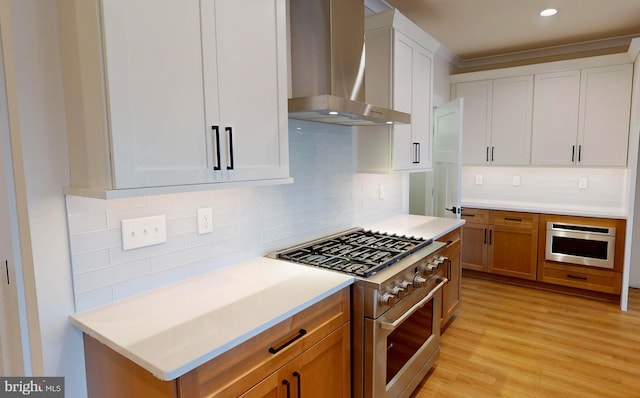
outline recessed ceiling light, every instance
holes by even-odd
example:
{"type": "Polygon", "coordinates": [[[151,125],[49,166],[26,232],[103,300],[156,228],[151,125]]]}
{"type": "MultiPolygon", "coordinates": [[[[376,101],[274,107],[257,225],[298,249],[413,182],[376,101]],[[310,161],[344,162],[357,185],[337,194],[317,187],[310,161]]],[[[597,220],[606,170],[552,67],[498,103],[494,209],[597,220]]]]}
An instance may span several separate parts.
{"type": "Polygon", "coordinates": [[[557,9],[550,8],[542,11],[540,13],[541,16],[552,16],[558,13],[557,9]]]}

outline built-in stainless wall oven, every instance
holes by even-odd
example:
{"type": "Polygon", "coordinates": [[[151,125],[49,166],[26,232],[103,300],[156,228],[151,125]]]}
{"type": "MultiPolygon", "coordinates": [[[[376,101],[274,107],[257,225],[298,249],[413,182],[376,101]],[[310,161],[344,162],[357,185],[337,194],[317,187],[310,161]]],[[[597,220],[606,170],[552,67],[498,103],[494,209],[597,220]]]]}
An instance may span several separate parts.
{"type": "Polygon", "coordinates": [[[546,249],[545,258],[548,260],[610,269],[614,269],[614,262],[616,239],[616,228],[612,227],[582,225],[559,222],[547,222],[546,233],[546,249]]]}

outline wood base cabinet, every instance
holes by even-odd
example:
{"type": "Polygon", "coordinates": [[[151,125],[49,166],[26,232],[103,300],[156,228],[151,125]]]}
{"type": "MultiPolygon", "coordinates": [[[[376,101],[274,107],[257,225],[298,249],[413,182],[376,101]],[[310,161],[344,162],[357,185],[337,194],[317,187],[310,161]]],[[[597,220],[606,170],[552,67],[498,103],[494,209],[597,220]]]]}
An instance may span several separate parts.
{"type": "Polygon", "coordinates": [[[136,398],[143,397],[166,398],[219,397],[339,397],[348,398],[351,392],[350,371],[350,288],[345,288],[194,369],[174,380],[162,381],[143,368],[89,336],[85,335],[85,359],[87,375],[88,395],[93,398],[136,398]]]}
{"type": "Polygon", "coordinates": [[[478,209],[463,209],[462,216],[467,222],[463,227],[464,244],[462,250],[462,268],[525,279],[535,280],[537,276],[538,215],[531,213],[513,212],[478,209]]]}
{"type": "Polygon", "coordinates": [[[462,234],[461,227],[436,240],[448,243],[443,254],[449,260],[444,264],[448,265],[444,269],[444,276],[450,281],[443,288],[441,319],[441,325],[444,326],[451,320],[461,303],[461,281],[462,273],[461,262],[462,234]]]}
{"type": "Polygon", "coordinates": [[[621,289],[624,258],[624,247],[626,227],[626,221],[621,219],[612,219],[541,214],[540,219],[538,254],[538,280],[542,282],[614,295],[620,295],[621,289]],[[614,227],[616,231],[614,254],[614,267],[610,269],[545,260],[547,232],[547,222],[563,223],[577,225],[585,225],[597,227],[614,227]]]}

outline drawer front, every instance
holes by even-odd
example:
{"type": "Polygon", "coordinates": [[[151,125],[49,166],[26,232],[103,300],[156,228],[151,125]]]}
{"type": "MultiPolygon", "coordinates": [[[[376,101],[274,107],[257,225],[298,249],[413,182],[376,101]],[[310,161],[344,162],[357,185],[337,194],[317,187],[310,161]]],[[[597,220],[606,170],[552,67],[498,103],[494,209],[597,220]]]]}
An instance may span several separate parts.
{"type": "Polygon", "coordinates": [[[620,294],[621,288],[621,273],[617,272],[581,267],[569,266],[546,262],[543,263],[542,282],[555,284],[594,291],[613,294],[620,294]]]}
{"type": "Polygon", "coordinates": [[[350,289],[346,288],[287,319],[249,340],[204,364],[181,377],[179,381],[180,397],[194,397],[239,396],[265,378],[350,320],[350,289]]]}
{"type": "Polygon", "coordinates": [[[526,229],[532,230],[533,229],[537,229],[539,217],[539,214],[517,212],[491,211],[490,218],[490,224],[497,226],[503,226],[526,229]]]}
{"type": "Polygon", "coordinates": [[[462,208],[461,218],[464,219],[467,223],[484,224],[489,224],[489,210],[482,209],[466,208],[462,208]]]}

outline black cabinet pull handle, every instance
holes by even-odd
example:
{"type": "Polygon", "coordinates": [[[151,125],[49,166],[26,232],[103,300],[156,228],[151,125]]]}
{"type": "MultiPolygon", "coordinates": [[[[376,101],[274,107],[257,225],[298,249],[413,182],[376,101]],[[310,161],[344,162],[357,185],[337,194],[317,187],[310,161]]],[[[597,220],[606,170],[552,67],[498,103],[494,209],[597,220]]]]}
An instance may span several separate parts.
{"type": "Polygon", "coordinates": [[[468,214],[462,213],[462,216],[465,217],[475,217],[475,214],[471,213],[466,213],[468,214]]]}
{"type": "Polygon", "coordinates": [[[219,126],[215,125],[211,127],[215,134],[216,159],[215,160],[214,170],[221,170],[220,161],[220,143],[219,130],[219,126]]]}
{"type": "Polygon", "coordinates": [[[489,146],[487,146],[486,149],[486,162],[489,162],[489,146]]]}
{"type": "Polygon", "coordinates": [[[572,150],[571,161],[574,162],[575,160],[575,145],[572,146],[572,150]]]}
{"type": "Polygon", "coordinates": [[[484,232],[484,244],[487,244],[487,230],[485,227],[484,232]]]}
{"type": "Polygon", "coordinates": [[[286,379],[282,381],[282,384],[285,385],[286,389],[286,397],[289,398],[290,398],[290,382],[286,379]]]}
{"type": "Polygon", "coordinates": [[[420,163],[421,163],[421,153],[420,149],[421,145],[420,143],[417,143],[417,162],[420,163]]]}
{"type": "Polygon", "coordinates": [[[579,145],[578,148],[578,162],[581,162],[581,149],[582,145],[579,145]]]}
{"type": "Polygon", "coordinates": [[[569,274],[567,274],[567,277],[571,279],[575,279],[580,280],[587,281],[587,277],[578,276],[569,274]]]}
{"type": "Polygon", "coordinates": [[[299,372],[295,371],[293,374],[294,377],[297,378],[297,390],[298,398],[301,398],[301,375],[299,372]]]}
{"type": "Polygon", "coordinates": [[[491,148],[491,160],[493,163],[494,159],[494,152],[495,148],[493,145],[491,148]]]}
{"type": "Polygon", "coordinates": [[[232,127],[225,127],[225,131],[228,133],[229,141],[228,146],[229,144],[230,164],[227,166],[227,170],[233,170],[234,168],[234,161],[233,140],[233,132],[232,127]]]}
{"type": "Polygon", "coordinates": [[[506,222],[507,221],[521,222],[524,221],[520,218],[513,218],[505,217],[506,222]]]}
{"type": "Polygon", "coordinates": [[[288,346],[305,335],[306,335],[307,331],[306,330],[301,328],[294,336],[286,340],[280,344],[277,348],[271,347],[270,346],[268,351],[272,354],[275,354],[288,346]]]}
{"type": "Polygon", "coordinates": [[[489,233],[489,245],[493,244],[492,243],[492,231],[490,228],[489,233]]]}

